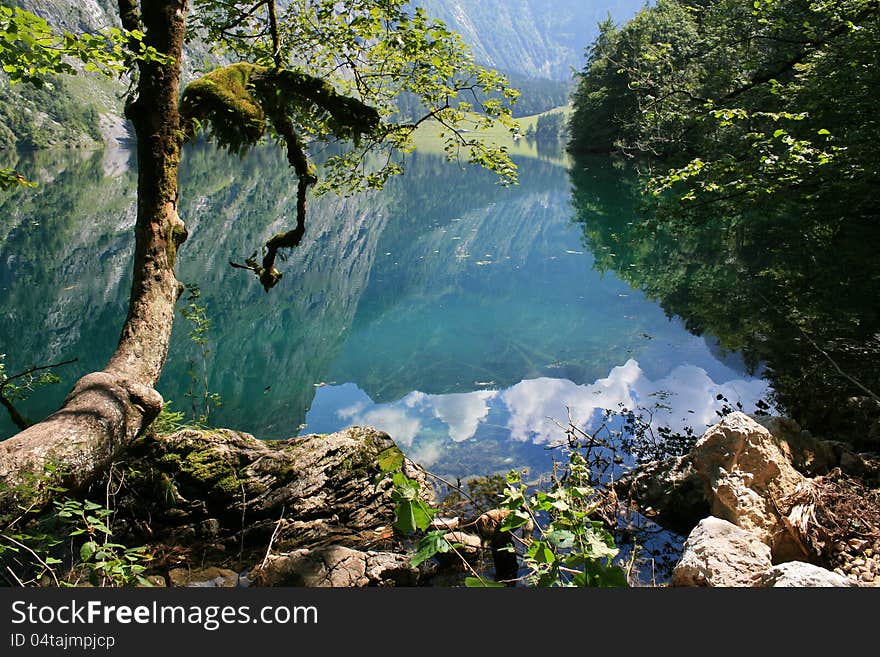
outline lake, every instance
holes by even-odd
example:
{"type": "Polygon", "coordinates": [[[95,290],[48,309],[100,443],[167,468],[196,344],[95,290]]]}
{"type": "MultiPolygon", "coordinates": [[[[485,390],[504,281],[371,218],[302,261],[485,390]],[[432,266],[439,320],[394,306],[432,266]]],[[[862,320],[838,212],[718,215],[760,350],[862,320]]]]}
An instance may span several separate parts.
{"type": "MultiPolygon", "coordinates": [[[[751,411],[772,392],[757,363],[666,309],[637,281],[639,261],[609,238],[637,223],[632,173],[602,157],[577,163],[573,174],[561,163],[532,157],[518,159],[520,185],[504,189],[490,174],[427,155],[412,156],[406,175],[391,182],[385,190],[344,198],[325,196],[312,201],[304,241],[280,266],[284,280],[267,295],[251,273],[229,267],[229,260],[241,262],[295,216],[295,179],[279,151],[261,147],[238,160],[204,146],[187,149],[181,170],[181,213],[191,237],[179,252],[178,278],[201,291],[196,303],[209,323],[204,346],[189,339],[193,323],[177,316],[167,368],[157,388],[174,407],[189,414],[204,412],[205,388],[219,397],[219,407],[209,403],[210,422],[272,439],[366,424],[387,431],[410,456],[444,478],[483,475],[519,468],[545,473],[568,418],[586,429],[596,424],[605,409],[652,408],[655,426],[706,428],[726,402],[751,411]]],[[[135,212],[135,179],[129,151],[43,152],[23,156],[15,165],[41,185],[0,195],[0,345],[8,372],[76,357],[77,363],[60,369],[63,383],[43,389],[20,408],[34,420],[57,406],[78,375],[102,367],[116,345],[128,298],[135,212]]],[[[2,436],[15,431],[5,416],[0,421],[2,436]]],[[[674,260],[675,243],[656,243],[674,260]]]]}

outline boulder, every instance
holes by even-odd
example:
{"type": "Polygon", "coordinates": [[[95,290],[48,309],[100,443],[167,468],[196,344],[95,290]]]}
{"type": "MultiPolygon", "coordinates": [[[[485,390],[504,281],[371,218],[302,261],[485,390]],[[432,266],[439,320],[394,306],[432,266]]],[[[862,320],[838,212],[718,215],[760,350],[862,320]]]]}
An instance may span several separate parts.
{"type": "Polygon", "coordinates": [[[767,587],[853,587],[857,585],[853,580],[815,565],[796,561],[792,561],[771,567],[761,575],[760,586],[767,587]]]}
{"type": "Polygon", "coordinates": [[[364,552],[337,545],[312,549],[302,549],[287,553],[271,555],[249,573],[250,581],[257,586],[288,586],[345,588],[375,586],[413,586],[417,584],[419,571],[411,565],[406,556],[387,552],[364,552]]]}
{"type": "Polygon", "coordinates": [[[768,430],[781,450],[797,470],[811,476],[827,474],[830,470],[839,465],[839,459],[832,445],[815,437],[808,431],[803,430],[798,423],[790,418],[766,415],[752,417],[756,422],[768,430]]]}
{"type": "Polygon", "coordinates": [[[800,427],[794,420],[776,416],[754,416],[755,420],[770,431],[777,443],[798,471],[810,476],[825,475],[837,467],[847,474],[866,479],[880,480],[880,469],[876,460],[865,454],[856,453],[851,444],[845,442],[819,439],[800,427]]]}
{"type": "Polygon", "coordinates": [[[777,502],[792,494],[805,479],[793,466],[789,458],[768,430],[743,413],[736,412],[727,416],[720,422],[707,430],[690,454],[695,470],[704,482],[705,492],[710,502],[712,515],[727,520],[741,528],[753,533],[771,547],[775,563],[806,557],[804,549],[787,528],[777,502]]]}
{"type": "Polygon", "coordinates": [[[755,535],[725,520],[710,516],[702,520],[690,534],[685,542],[682,557],[673,571],[672,586],[727,587],[748,587],[758,585],[762,575],[772,566],[770,548],[755,535]]]}

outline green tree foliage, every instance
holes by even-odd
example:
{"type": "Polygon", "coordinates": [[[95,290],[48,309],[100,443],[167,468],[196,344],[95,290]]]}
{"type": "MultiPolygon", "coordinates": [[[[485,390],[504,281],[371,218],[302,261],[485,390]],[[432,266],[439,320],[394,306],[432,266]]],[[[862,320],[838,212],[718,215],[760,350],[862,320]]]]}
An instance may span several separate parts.
{"type": "MultiPolygon", "coordinates": [[[[514,131],[509,104],[517,95],[504,76],[476,64],[460,37],[419,9],[412,11],[405,0],[351,0],[341,3],[330,0],[294,0],[277,11],[277,38],[272,38],[267,12],[274,2],[226,2],[215,0],[197,0],[192,29],[225,54],[260,67],[285,69],[305,80],[320,80],[343,97],[355,99],[375,110],[383,121],[374,123],[357,120],[357,132],[343,125],[328,103],[319,101],[311,94],[307,102],[286,108],[305,144],[355,138],[355,146],[331,157],[325,165],[324,187],[352,191],[366,187],[380,187],[390,175],[401,172],[401,160],[393,154],[413,150],[413,134],[419,123],[430,119],[447,126],[447,152],[453,157],[463,156],[468,160],[488,167],[511,181],[516,172],[504,150],[462,130],[465,121],[474,121],[467,129],[489,128],[499,122],[514,131]],[[403,94],[414,96],[425,112],[417,120],[404,122],[390,120],[397,117],[397,99],[403,94]]],[[[309,94],[295,82],[286,89],[288,95],[309,94]]],[[[284,85],[273,79],[275,88],[284,85]]]]}
{"type": "Polygon", "coordinates": [[[876,245],[880,239],[880,223],[852,222],[845,229],[804,230],[795,206],[785,206],[762,220],[752,215],[749,222],[732,225],[727,214],[718,213],[695,222],[687,213],[662,212],[640,222],[619,209],[639,202],[639,180],[634,168],[624,175],[609,171],[604,157],[582,158],[571,175],[574,206],[597,269],[612,272],[659,303],[668,315],[680,317],[689,331],[717,341],[720,357],[738,351],[751,371],[763,373],[773,387],[773,403],[814,433],[874,449],[880,436],[880,412],[867,391],[880,391],[880,312],[875,301],[880,291],[880,276],[876,264],[876,245]]]}
{"type": "Polygon", "coordinates": [[[109,28],[97,34],[62,32],[55,31],[45,19],[19,8],[0,5],[0,64],[11,83],[26,82],[39,87],[44,86],[46,75],[78,72],[77,63],[86,70],[107,73],[124,72],[136,57],[155,58],[157,54],[142,44],[143,34],[137,31],[128,32],[117,28],[109,28]]]}
{"type": "Polygon", "coordinates": [[[675,0],[661,0],[655,7],[642,10],[622,29],[617,29],[610,18],[600,24],[600,33],[588,52],[588,60],[573,98],[574,112],[570,122],[571,150],[578,152],[607,152],[615,150],[654,153],[665,151],[663,146],[682,130],[674,126],[683,120],[672,111],[661,115],[654,105],[658,102],[677,103],[681,95],[677,90],[682,82],[695,76],[693,50],[696,39],[696,29],[686,9],[675,0]]]}
{"type": "Polygon", "coordinates": [[[517,95],[498,72],[478,66],[459,36],[403,0],[294,0],[283,7],[274,0],[252,0],[232,3],[221,0],[196,0],[191,32],[216,45],[218,52],[241,61],[208,73],[185,88],[181,107],[185,131],[191,138],[199,127],[207,129],[218,145],[238,154],[268,135],[282,143],[299,182],[296,224],[290,230],[276,234],[263,246],[261,260],[256,251],[239,268],[252,270],[267,291],[278,283],[283,275],[274,267],[279,250],[297,247],[305,232],[307,191],[319,182],[318,191],[354,192],[382,187],[390,176],[402,173],[406,154],[415,148],[414,135],[419,126],[428,119],[443,127],[444,148],[449,159],[463,159],[496,172],[504,183],[515,182],[516,170],[505,149],[479,134],[499,124],[516,133],[509,105],[517,95]],[[408,95],[409,105],[424,108],[421,118],[402,121],[397,99],[408,95]],[[328,141],[336,144],[323,164],[321,178],[311,160],[316,146],[326,150],[328,141]]]}
{"type": "Polygon", "coordinates": [[[878,168],[875,144],[880,134],[874,112],[880,80],[876,55],[880,41],[880,9],[876,0],[817,1],[802,0],[662,0],[619,29],[606,22],[592,47],[575,96],[575,114],[571,122],[573,151],[617,151],[665,156],[675,168],[653,176],[647,186],[657,196],[667,191],[696,205],[736,197],[743,203],[756,203],[783,192],[794,194],[813,208],[823,201],[836,204],[844,193],[853,212],[864,213],[873,202],[869,190],[877,184],[878,168]]]}

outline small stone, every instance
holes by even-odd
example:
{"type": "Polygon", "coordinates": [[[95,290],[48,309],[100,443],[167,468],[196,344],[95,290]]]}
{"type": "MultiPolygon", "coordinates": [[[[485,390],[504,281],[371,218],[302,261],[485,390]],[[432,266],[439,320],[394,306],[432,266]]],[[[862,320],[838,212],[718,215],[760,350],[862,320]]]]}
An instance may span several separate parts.
{"type": "Polygon", "coordinates": [[[483,543],[480,537],[475,535],[458,531],[456,532],[450,532],[444,535],[444,538],[448,543],[458,545],[457,549],[467,553],[475,553],[483,547],[483,543]]]}
{"type": "Polygon", "coordinates": [[[203,521],[198,525],[198,533],[203,536],[212,537],[216,537],[219,533],[221,526],[219,521],[215,518],[210,518],[203,521]]]}
{"type": "Polygon", "coordinates": [[[216,567],[210,567],[199,570],[190,570],[186,568],[176,568],[168,571],[168,579],[172,587],[220,588],[237,586],[239,577],[235,571],[216,567]]]}
{"type": "Polygon", "coordinates": [[[874,576],[871,574],[866,572],[861,575],[859,579],[863,582],[868,583],[875,581],[874,580],[874,576]]]}

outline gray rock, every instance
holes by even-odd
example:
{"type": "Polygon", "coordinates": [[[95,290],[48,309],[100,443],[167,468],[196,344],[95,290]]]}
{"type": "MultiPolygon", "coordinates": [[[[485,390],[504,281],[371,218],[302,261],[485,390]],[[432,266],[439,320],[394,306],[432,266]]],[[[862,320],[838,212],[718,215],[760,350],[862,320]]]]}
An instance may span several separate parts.
{"type": "Polygon", "coordinates": [[[853,580],[815,565],[803,562],[792,561],[774,566],[763,573],[761,577],[760,585],[764,587],[853,587],[858,586],[853,580]]]}
{"type": "Polygon", "coordinates": [[[183,568],[176,568],[169,571],[168,578],[171,587],[195,587],[218,588],[235,587],[239,585],[239,574],[232,570],[214,567],[195,570],[183,568]]]}
{"type": "Polygon", "coordinates": [[[687,538],[681,559],[673,571],[672,586],[727,587],[747,587],[757,585],[763,573],[771,567],[770,548],[751,532],[742,529],[725,520],[710,516],[702,520],[687,538]]]}
{"type": "Polygon", "coordinates": [[[330,546],[314,549],[301,549],[286,553],[271,556],[249,573],[249,580],[256,586],[293,586],[327,588],[349,588],[373,586],[414,586],[418,579],[418,570],[412,566],[406,556],[392,553],[376,552],[364,552],[341,546],[330,546]]]}

